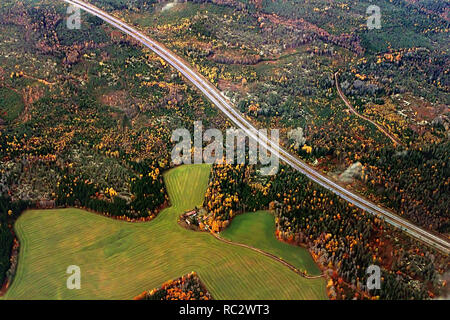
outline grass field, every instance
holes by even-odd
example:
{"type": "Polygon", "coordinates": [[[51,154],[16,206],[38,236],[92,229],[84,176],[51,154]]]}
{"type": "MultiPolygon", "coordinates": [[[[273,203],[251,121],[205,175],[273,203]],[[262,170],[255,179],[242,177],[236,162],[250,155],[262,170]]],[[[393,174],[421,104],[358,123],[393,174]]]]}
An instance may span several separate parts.
{"type": "Polygon", "coordinates": [[[308,251],[303,248],[285,243],[276,239],[275,234],[275,218],[271,213],[264,211],[260,211],[252,213],[246,213],[235,217],[229,227],[222,232],[221,236],[226,239],[255,247],[279,257],[293,265],[300,270],[306,270],[309,275],[320,275],[321,271],[315,263],[308,251]]]}
{"type": "Polygon", "coordinates": [[[12,285],[6,294],[5,299],[129,299],[145,290],[157,287],[167,280],[175,278],[195,270],[215,299],[327,299],[324,279],[305,279],[279,263],[252,250],[223,243],[209,234],[187,230],[178,225],[177,218],[182,212],[202,203],[204,191],[206,190],[210,169],[209,165],[180,166],[164,175],[172,206],[162,211],[154,221],[143,223],[127,223],[77,209],[35,210],[25,212],[17,221],[15,227],[21,243],[18,271],[12,285]],[[81,269],[81,290],[66,289],[66,270],[69,265],[78,265],[81,269]]]}

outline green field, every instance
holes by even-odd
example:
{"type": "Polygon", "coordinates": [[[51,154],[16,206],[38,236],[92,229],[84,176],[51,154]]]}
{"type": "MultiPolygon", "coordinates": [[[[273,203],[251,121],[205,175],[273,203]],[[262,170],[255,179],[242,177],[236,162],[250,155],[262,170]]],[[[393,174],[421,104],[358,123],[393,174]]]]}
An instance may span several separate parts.
{"type": "Polygon", "coordinates": [[[196,271],[215,299],[327,299],[324,279],[305,279],[274,260],[249,249],[223,243],[207,233],[196,232],[184,229],[178,225],[177,218],[182,212],[202,203],[211,168],[207,165],[196,165],[179,167],[166,173],[165,180],[173,207],[163,210],[154,221],[143,223],[127,223],[77,209],[37,210],[25,212],[16,223],[15,228],[21,243],[18,271],[12,285],[6,295],[6,299],[129,299],[143,291],[157,287],[167,280],[176,278],[191,271],[196,271]],[[66,270],[69,265],[78,265],[81,269],[81,290],[66,289],[66,270]]]}
{"type": "Polygon", "coordinates": [[[221,236],[226,239],[244,244],[261,249],[283,259],[293,265],[300,270],[306,270],[309,275],[320,275],[321,271],[315,263],[308,251],[303,248],[285,243],[276,239],[275,234],[276,229],[274,216],[270,213],[265,211],[260,211],[252,213],[246,213],[235,217],[229,227],[221,233],[221,236]]]}

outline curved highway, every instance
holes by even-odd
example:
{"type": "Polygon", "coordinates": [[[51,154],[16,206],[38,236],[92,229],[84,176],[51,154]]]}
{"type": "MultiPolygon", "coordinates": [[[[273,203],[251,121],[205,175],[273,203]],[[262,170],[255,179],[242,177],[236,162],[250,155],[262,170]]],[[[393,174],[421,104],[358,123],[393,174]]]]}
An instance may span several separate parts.
{"type": "Polygon", "coordinates": [[[389,210],[382,207],[343,187],[297,158],[276,144],[271,142],[267,137],[259,134],[257,129],[238,112],[237,112],[217,88],[197,72],[191,69],[186,62],[166,48],[162,45],[149,38],[138,30],[117,18],[90,4],[79,0],[62,0],[98,17],[113,26],[119,29],[153,51],[176,69],[193,84],[218,108],[233,122],[250,137],[258,142],[261,146],[277,156],[281,160],[296,170],[302,173],[315,182],[338,195],[349,202],[362,209],[370,213],[383,219],[390,224],[404,231],[413,237],[434,248],[448,255],[450,251],[450,241],[438,235],[423,229],[400,217],[389,210]]]}

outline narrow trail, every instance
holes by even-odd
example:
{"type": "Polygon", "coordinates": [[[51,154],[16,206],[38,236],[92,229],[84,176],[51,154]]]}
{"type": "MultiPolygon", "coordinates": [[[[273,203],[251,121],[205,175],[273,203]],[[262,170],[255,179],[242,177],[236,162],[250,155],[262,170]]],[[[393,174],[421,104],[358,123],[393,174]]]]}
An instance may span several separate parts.
{"type": "Polygon", "coordinates": [[[360,118],[371,123],[372,124],[377,127],[377,129],[390,139],[394,144],[394,146],[399,145],[405,146],[404,145],[400,140],[399,140],[388,132],[381,126],[369,118],[360,114],[355,110],[350,102],[343,93],[339,85],[338,78],[338,73],[337,71],[334,75],[336,88],[338,92],[339,95],[351,112],[360,118]]]}
{"type": "Polygon", "coordinates": [[[217,234],[216,233],[212,233],[213,236],[220,241],[229,244],[246,248],[255,251],[276,261],[279,262],[301,276],[308,279],[315,279],[324,277],[324,275],[323,274],[315,276],[308,275],[297,269],[296,267],[282,259],[274,255],[260,249],[244,244],[228,240],[221,237],[217,234]]]}

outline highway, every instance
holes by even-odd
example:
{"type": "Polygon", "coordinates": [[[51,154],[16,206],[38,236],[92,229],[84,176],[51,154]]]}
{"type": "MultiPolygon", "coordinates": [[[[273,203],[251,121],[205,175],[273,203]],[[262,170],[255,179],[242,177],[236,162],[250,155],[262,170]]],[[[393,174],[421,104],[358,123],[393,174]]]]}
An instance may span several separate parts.
{"type": "Polygon", "coordinates": [[[282,161],[320,185],[333,192],[347,201],[360,208],[374,215],[384,219],[388,223],[406,232],[411,236],[436,249],[447,255],[449,254],[450,248],[450,241],[438,235],[423,229],[417,226],[387,209],[382,207],[343,187],[288,152],[276,144],[271,142],[266,136],[261,136],[256,128],[240,114],[222,94],[217,88],[196,71],[192,70],[184,60],[175,55],[161,44],[151,39],[130,25],[92,5],[79,0],[61,0],[67,3],[79,7],[83,10],[98,17],[113,26],[119,29],[139,42],[154,52],[182,74],[185,78],[198,88],[202,93],[238,127],[244,131],[249,137],[257,141],[264,148],[277,156],[282,161]]]}

